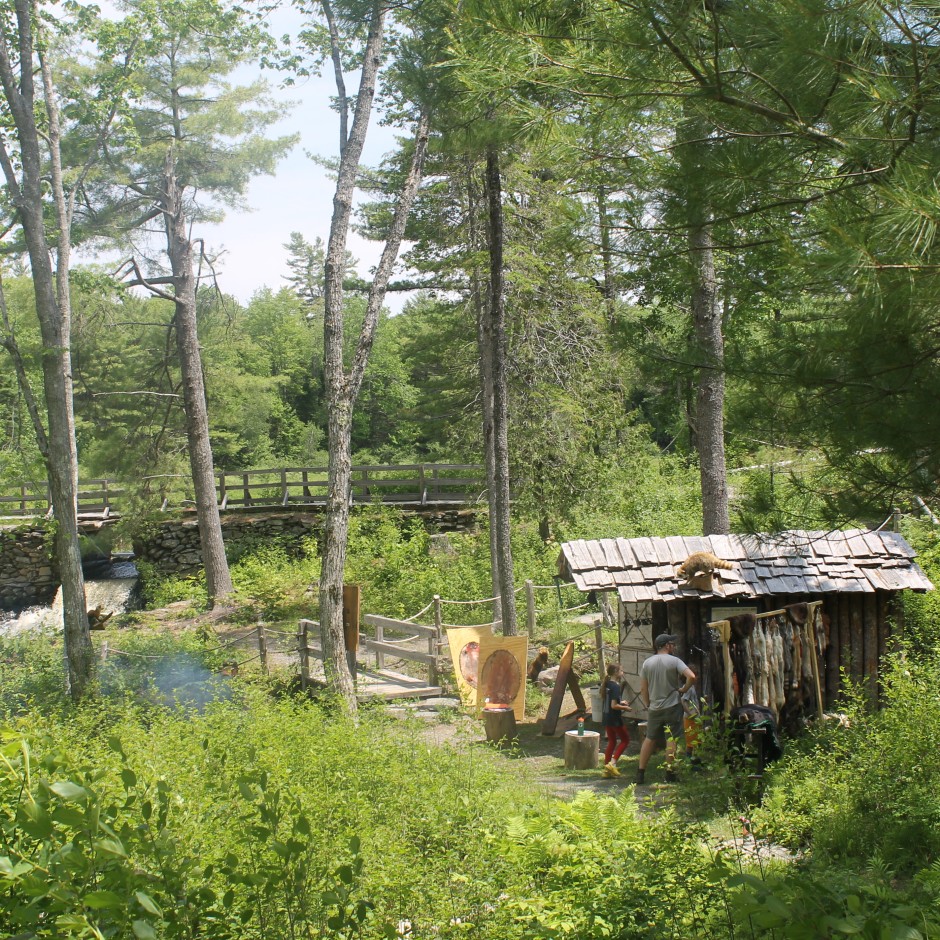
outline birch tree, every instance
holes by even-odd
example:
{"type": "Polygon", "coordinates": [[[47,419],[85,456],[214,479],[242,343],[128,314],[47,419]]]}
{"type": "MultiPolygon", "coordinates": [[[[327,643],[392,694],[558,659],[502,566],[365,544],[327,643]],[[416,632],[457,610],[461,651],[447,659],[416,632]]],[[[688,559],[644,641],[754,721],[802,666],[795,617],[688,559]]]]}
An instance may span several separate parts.
{"type": "Polygon", "coordinates": [[[328,450],[328,486],[320,592],[320,619],[324,656],[329,682],[351,712],[357,709],[352,677],[346,661],[343,625],[342,589],[347,546],[351,495],[351,437],[353,412],[374,341],[379,315],[422,174],[429,136],[429,113],[418,105],[411,148],[412,158],[391,219],[382,255],[369,287],[366,311],[351,362],[344,361],[344,277],[347,267],[347,243],[361,158],[373,111],[386,40],[392,28],[387,19],[390,14],[382,1],[373,0],[361,22],[352,15],[343,21],[329,2],[302,7],[326,32],[326,43],[314,50],[331,61],[336,82],[336,109],[339,115],[339,163],[324,269],[324,372],[326,387],[328,450]],[[351,61],[360,61],[358,90],[353,95],[347,91],[345,79],[351,61]],[[363,21],[367,24],[364,35],[355,26],[363,21]]]}
{"type": "Polygon", "coordinates": [[[88,692],[93,673],[93,653],[87,617],[78,533],[77,502],[78,463],[72,402],[71,323],[69,284],[70,233],[74,203],[65,189],[60,148],[61,128],[50,60],[39,8],[27,0],[17,0],[0,12],[5,21],[0,42],[0,81],[12,132],[0,142],[0,158],[8,196],[24,238],[29,259],[43,348],[42,365],[47,429],[43,426],[3,304],[3,345],[10,352],[27,401],[39,445],[46,466],[55,520],[55,553],[62,585],[66,688],[75,701],[88,692]],[[53,209],[48,227],[46,191],[52,192],[53,209]]]}
{"type": "Polygon", "coordinates": [[[201,240],[192,237],[193,226],[203,220],[218,220],[222,205],[238,206],[252,176],[273,171],[277,161],[295,142],[295,137],[266,138],[265,132],[285,111],[266,100],[264,83],[236,87],[225,80],[239,64],[255,59],[266,38],[239,13],[212,0],[187,0],[183,3],[143,0],[131,5],[125,29],[148,38],[139,46],[135,76],[139,93],[128,110],[135,132],[122,150],[112,150],[109,156],[118,184],[110,194],[125,218],[138,213],[132,233],[136,237],[152,222],[157,227],[148,234],[162,236],[169,271],[162,265],[141,263],[136,255],[127,262],[128,283],[144,287],[174,304],[176,342],[181,371],[189,456],[208,596],[214,604],[233,592],[222,536],[197,323],[197,248],[202,270],[211,265],[201,240]]]}

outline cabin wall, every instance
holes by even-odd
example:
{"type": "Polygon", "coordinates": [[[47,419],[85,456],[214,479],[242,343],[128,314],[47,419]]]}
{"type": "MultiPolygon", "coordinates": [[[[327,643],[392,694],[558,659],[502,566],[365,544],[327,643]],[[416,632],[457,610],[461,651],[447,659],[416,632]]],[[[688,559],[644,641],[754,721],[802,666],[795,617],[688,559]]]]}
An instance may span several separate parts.
{"type": "MultiPolygon", "coordinates": [[[[896,646],[896,632],[893,625],[899,606],[890,592],[860,593],[822,595],[822,628],[827,642],[825,651],[819,662],[825,708],[834,709],[843,688],[843,673],[864,688],[870,701],[877,702],[879,694],[879,661],[896,646]]],[[[654,636],[664,632],[676,634],[680,639],[677,654],[696,672],[698,692],[709,698],[711,691],[709,660],[710,640],[704,635],[714,607],[730,606],[718,598],[703,600],[690,598],[680,601],[639,604],[620,604],[620,640],[619,657],[628,685],[634,694],[639,691],[640,666],[653,652],[654,636]]],[[[782,595],[742,600],[738,606],[757,609],[759,613],[820,598],[808,595],[782,595]]],[[[641,702],[633,706],[641,716],[644,712],[641,702]]]]}

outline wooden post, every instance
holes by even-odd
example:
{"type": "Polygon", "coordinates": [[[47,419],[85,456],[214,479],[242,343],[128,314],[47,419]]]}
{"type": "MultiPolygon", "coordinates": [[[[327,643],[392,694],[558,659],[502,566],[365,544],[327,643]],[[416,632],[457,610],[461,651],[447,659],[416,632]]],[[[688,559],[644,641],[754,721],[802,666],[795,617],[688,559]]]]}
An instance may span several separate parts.
{"type": "Polygon", "coordinates": [[[282,468],[280,473],[281,479],[282,496],[281,503],[282,506],[287,506],[289,499],[289,492],[287,478],[287,472],[285,468],[282,468]]]}
{"type": "Polygon", "coordinates": [[[250,489],[248,472],[242,474],[243,492],[244,506],[250,506],[250,489]]]}
{"type": "Polygon", "coordinates": [[[102,644],[100,655],[100,659],[102,663],[106,663],[108,656],[109,648],[107,639],[102,644]]]}
{"type": "Polygon", "coordinates": [[[531,579],[526,579],[525,584],[527,611],[527,630],[530,636],[534,635],[536,628],[536,609],[534,584],[531,579]]]}
{"type": "Polygon", "coordinates": [[[429,679],[431,685],[437,685],[439,680],[437,662],[441,653],[442,627],[443,622],[442,617],[442,605],[440,595],[434,595],[433,599],[434,607],[434,613],[435,635],[432,640],[429,640],[429,652],[433,653],[435,659],[434,664],[429,671],[429,679]]]}
{"type": "Polygon", "coordinates": [[[816,696],[818,711],[818,720],[822,720],[824,711],[823,700],[818,661],[815,624],[821,602],[810,602],[807,619],[811,653],[811,662],[816,690],[816,696]]]}
{"type": "Polygon", "coordinates": [[[598,668],[600,677],[602,682],[606,674],[606,669],[604,652],[603,629],[603,624],[598,624],[595,628],[595,639],[597,652],[598,668]]]}
{"type": "Polygon", "coordinates": [[[864,667],[864,682],[869,702],[874,705],[878,696],[878,677],[879,665],[878,642],[877,605],[876,595],[865,593],[863,597],[863,627],[864,641],[863,645],[864,667]]]}
{"type": "Polygon", "coordinates": [[[419,501],[422,506],[426,505],[427,501],[427,485],[425,477],[425,465],[421,464],[419,468],[419,501]]]}
{"type": "Polygon", "coordinates": [[[299,624],[298,641],[298,649],[300,665],[300,673],[301,687],[302,691],[306,691],[310,681],[309,655],[308,636],[308,621],[302,619],[299,624]]]}
{"type": "Polygon", "coordinates": [[[357,677],[357,655],[359,644],[360,616],[361,606],[361,585],[343,585],[343,622],[347,664],[355,684],[357,677]]]}
{"type": "Polygon", "coordinates": [[[268,676],[267,647],[267,643],[264,625],[260,620],[257,625],[258,640],[260,665],[263,674],[268,676]]]}
{"type": "Polygon", "coordinates": [[[226,492],[225,475],[224,471],[219,471],[219,486],[218,501],[219,506],[224,507],[226,504],[226,492]]]}
{"type": "MultiPolygon", "coordinates": [[[[376,658],[376,667],[378,671],[384,669],[385,663],[385,655],[380,646],[375,652],[376,658]]],[[[375,639],[378,644],[382,644],[384,641],[384,627],[380,620],[375,625],[376,636],[375,639]]]]}

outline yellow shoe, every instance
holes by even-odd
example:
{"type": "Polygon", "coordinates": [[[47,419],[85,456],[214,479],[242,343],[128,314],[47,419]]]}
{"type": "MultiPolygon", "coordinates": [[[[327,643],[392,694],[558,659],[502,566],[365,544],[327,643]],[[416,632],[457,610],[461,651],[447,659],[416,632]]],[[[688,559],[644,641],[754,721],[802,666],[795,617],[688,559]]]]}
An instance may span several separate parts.
{"type": "Polygon", "coordinates": [[[607,763],[604,768],[604,776],[611,778],[620,777],[621,775],[619,770],[616,765],[612,763],[607,763]]]}

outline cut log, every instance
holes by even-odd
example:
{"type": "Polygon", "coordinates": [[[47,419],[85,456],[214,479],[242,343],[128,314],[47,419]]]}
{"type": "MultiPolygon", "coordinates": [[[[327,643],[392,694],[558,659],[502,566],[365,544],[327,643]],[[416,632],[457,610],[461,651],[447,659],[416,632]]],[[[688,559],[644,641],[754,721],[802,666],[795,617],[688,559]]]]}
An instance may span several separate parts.
{"type": "Polygon", "coordinates": [[[571,769],[593,769],[597,767],[598,763],[600,736],[599,732],[585,731],[580,736],[577,730],[565,732],[564,741],[564,753],[565,767],[571,769]]]}
{"type": "Polygon", "coordinates": [[[504,740],[511,741],[517,737],[517,729],[515,716],[513,708],[489,709],[484,711],[484,721],[487,741],[499,743],[504,740]]]}

